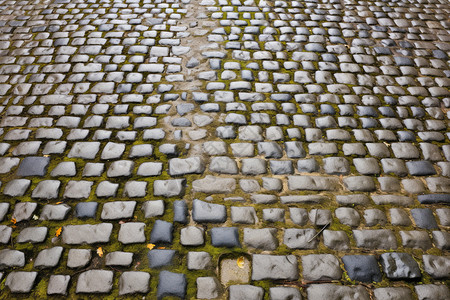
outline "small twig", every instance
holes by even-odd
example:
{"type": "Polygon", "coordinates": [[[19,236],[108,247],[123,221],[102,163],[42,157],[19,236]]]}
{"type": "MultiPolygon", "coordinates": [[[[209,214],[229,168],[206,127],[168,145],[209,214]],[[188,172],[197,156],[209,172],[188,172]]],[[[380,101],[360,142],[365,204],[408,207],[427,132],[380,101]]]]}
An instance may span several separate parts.
{"type": "Polygon", "coordinates": [[[322,229],[309,240],[306,242],[309,243],[319,235],[320,235],[320,234],[330,223],[329,221],[328,223],[324,225],[322,229]]]}

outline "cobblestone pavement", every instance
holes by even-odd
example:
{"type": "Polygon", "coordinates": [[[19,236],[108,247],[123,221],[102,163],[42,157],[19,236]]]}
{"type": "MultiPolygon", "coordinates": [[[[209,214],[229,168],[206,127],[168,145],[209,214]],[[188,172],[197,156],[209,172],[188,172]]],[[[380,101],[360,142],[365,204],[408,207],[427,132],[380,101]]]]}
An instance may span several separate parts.
{"type": "Polygon", "coordinates": [[[450,146],[449,142],[450,74],[450,4],[447,0],[371,1],[323,0],[296,1],[232,0],[26,0],[0,2],[0,196],[0,299],[60,297],[80,298],[105,297],[232,299],[307,299],[450,300],[450,146]]]}

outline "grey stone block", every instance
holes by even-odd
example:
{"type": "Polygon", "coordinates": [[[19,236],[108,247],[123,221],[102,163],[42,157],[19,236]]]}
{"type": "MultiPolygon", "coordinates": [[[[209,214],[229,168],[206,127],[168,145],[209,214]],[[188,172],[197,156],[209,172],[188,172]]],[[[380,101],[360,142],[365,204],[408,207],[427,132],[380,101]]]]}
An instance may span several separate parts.
{"type": "Polygon", "coordinates": [[[91,270],[83,272],[79,276],[77,282],[76,289],[76,293],[108,293],[111,291],[113,283],[113,271],[101,270],[91,270]]]}
{"type": "Polygon", "coordinates": [[[67,295],[67,291],[70,280],[70,276],[68,275],[51,275],[49,281],[47,289],[47,294],[50,295],[67,295]]]}
{"type": "Polygon", "coordinates": [[[302,256],[302,260],[303,276],[306,280],[315,281],[319,281],[336,280],[340,279],[342,275],[342,271],[339,266],[339,262],[337,258],[330,254],[313,254],[302,256]]]}
{"type": "Polygon", "coordinates": [[[36,278],[38,274],[37,272],[30,272],[14,271],[10,273],[9,273],[7,277],[6,276],[5,286],[7,286],[12,293],[29,293],[32,289],[34,285],[36,278]]]}
{"type": "Polygon", "coordinates": [[[298,265],[297,258],[293,255],[289,255],[285,256],[281,255],[269,255],[253,254],[252,257],[253,268],[252,269],[252,280],[263,280],[267,279],[280,280],[297,280],[299,276],[298,271],[298,265]]]}
{"type": "Polygon", "coordinates": [[[157,298],[160,299],[164,298],[166,296],[175,296],[184,299],[186,294],[187,283],[186,278],[184,274],[175,273],[167,271],[161,271],[159,275],[158,285],[157,290],[157,298]]]}
{"type": "Polygon", "coordinates": [[[149,287],[150,281],[150,274],[146,272],[132,271],[122,273],[119,279],[119,295],[125,295],[139,293],[147,293],[151,287],[149,287]]]}

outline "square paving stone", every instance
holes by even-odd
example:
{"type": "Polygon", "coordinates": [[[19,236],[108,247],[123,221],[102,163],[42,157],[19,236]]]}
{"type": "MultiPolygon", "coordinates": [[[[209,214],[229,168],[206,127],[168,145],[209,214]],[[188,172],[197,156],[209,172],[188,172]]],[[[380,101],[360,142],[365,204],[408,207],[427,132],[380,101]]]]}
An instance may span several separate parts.
{"type": "Polygon", "coordinates": [[[47,290],[47,294],[50,295],[67,295],[67,290],[70,279],[70,275],[51,275],[49,281],[47,290]]]}
{"type": "Polygon", "coordinates": [[[67,263],[67,267],[72,268],[80,268],[84,267],[89,264],[90,260],[91,260],[92,254],[91,250],[87,249],[70,249],[68,255],[67,263]]]}
{"type": "Polygon", "coordinates": [[[15,204],[14,210],[12,216],[12,218],[16,220],[16,222],[22,222],[20,221],[30,220],[33,214],[37,207],[37,203],[33,202],[20,202],[15,204]]]}
{"type": "Polygon", "coordinates": [[[47,235],[48,229],[47,227],[29,227],[24,229],[18,234],[17,239],[16,238],[17,243],[29,243],[27,242],[36,243],[40,243],[44,241],[47,235]]]}
{"type": "Polygon", "coordinates": [[[144,218],[149,218],[158,216],[162,216],[164,213],[165,208],[164,201],[162,200],[155,200],[153,201],[148,201],[143,204],[141,209],[144,213],[144,218]]]}
{"type": "Polygon", "coordinates": [[[103,181],[99,183],[97,187],[96,192],[97,197],[113,197],[115,196],[118,189],[119,185],[118,183],[114,183],[107,181],[103,181]]]}
{"type": "Polygon", "coordinates": [[[376,300],[396,300],[413,299],[412,292],[409,288],[405,287],[389,287],[385,288],[378,288],[374,289],[374,295],[376,300]]]}
{"type": "Polygon", "coordinates": [[[301,300],[302,298],[301,294],[298,288],[290,287],[278,286],[280,287],[272,287],[269,289],[270,299],[277,300],[285,300],[289,299],[290,300],[301,300]]]}
{"type": "Polygon", "coordinates": [[[253,266],[252,271],[252,280],[262,280],[266,279],[279,280],[297,280],[299,276],[298,271],[298,264],[296,256],[292,255],[266,255],[254,254],[252,257],[252,262],[253,266]]]}
{"type": "Polygon", "coordinates": [[[183,299],[185,298],[187,285],[186,276],[183,274],[166,271],[161,271],[159,275],[158,285],[157,290],[157,299],[161,299],[167,296],[174,296],[183,299]]]}
{"type": "Polygon", "coordinates": [[[14,179],[7,183],[3,191],[3,194],[9,196],[15,197],[24,195],[26,191],[29,187],[31,183],[31,181],[27,179],[14,179]]]}
{"type": "Polygon", "coordinates": [[[152,268],[159,268],[168,266],[172,265],[174,259],[176,254],[176,250],[171,250],[153,249],[155,250],[150,250],[147,255],[149,262],[149,267],[152,268]]]}
{"type": "Polygon", "coordinates": [[[414,209],[411,209],[411,214],[417,227],[425,229],[437,229],[438,227],[437,223],[431,209],[427,208],[418,208],[414,209]]]}
{"type": "Polygon", "coordinates": [[[339,262],[337,258],[330,254],[312,254],[302,256],[303,275],[304,279],[312,281],[331,280],[336,280],[340,279],[342,275],[342,271],[339,266],[339,262]]]}
{"type": "Polygon", "coordinates": [[[150,281],[150,274],[146,272],[130,271],[128,272],[123,272],[119,279],[119,295],[123,295],[139,293],[148,293],[149,289],[150,289],[149,285],[150,281]]]}
{"type": "Polygon", "coordinates": [[[42,176],[46,175],[47,167],[50,161],[50,157],[36,157],[33,156],[29,157],[25,157],[22,161],[17,171],[17,176],[42,176]]]}
{"type": "Polygon", "coordinates": [[[381,256],[381,263],[384,272],[389,279],[402,279],[421,278],[421,273],[419,267],[417,263],[410,254],[404,253],[383,253],[381,256]]]}
{"type": "Polygon", "coordinates": [[[150,236],[150,242],[153,243],[172,243],[173,235],[173,225],[172,223],[160,220],[156,220],[153,226],[150,236]]]}
{"type": "Polygon", "coordinates": [[[113,202],[109,202],[104,204],[103,207],[101,214],[101,219],[104,220],[110,220],[123,219],[132,218],[135,209],[136,203],[136,201],[115,201],[113,202]]]}
{"type": "Polygon", "coordinates": [[[89,197],[93,183],[92,181],[83,181],[85,180],[79,181],[72,180],[67,183],[64,193],[63,197],[65,198],[78,199],[86,199],[89,197]]]}
{"type": "Polygon", "coordinates": [[[44,206],[41,212],[40,219],[41,220],[54,220],[56,221],[60,220],[64,220],[71,209],[70,205],[65,204],[51,205],[49,204],[44,206]]]}
{"type": "Polygon", "coordinates": [[[211,238],[211,242],[213,246],[218,247],[241,247],[239,240],[239,237],[238,228],[234,227],[215,227],[210,230],[211,238]]]}
{"type": "Polygon", "coordinates": [[[416,293],[419,300],[426,300],[430,299],[437,300],[446,300],[450,298],[450,291],[449,287],[443,284],[423,284],[421,285],[416,285],[415,288],[416,293]]]}
{"type": "Polygon", "coordinates": [[[222,293],[222,288],[218,280],[214,277],[198,277],[196,281],[197,287],[197,298],[200,299],[214,299],[219,297],[222,293]]]}
{"type": "Polygon", "coordinates": [[[7,249],[2,249],[4,250],[0,250],[0,268],[1,270],[5,269],[9,267],[23,267],[25,264],[25,255],[24,253],[20,251],[7,249]]]}
{"type": "Polygon", "coordinates": [[[80,274],[77,281],[76,289],[76,293],[108,293],[111,291],[113,283],[113,271],[101,270],[90,270],[80,274]]]}
{"type": "Polygon", "coordinates": [[[192,216],[195,222],[200,222],[217,223],[221,223],[225,222],[226,218],[226,206],[222,205],[210,203],[196,199],[193,202],[192,216]]]}
{"type": "Polygon", "coordinates": [[[129,252],[115,251],[107,254],[106,253],[105,260],[105,265],[108,266],[120,266],[129,267],[131,264],[133,260],[133,253],[129,252]]]}
{"type": "Polygon", "coordinates": [[[352,286],[346,286],[331,284],[311,284],[307,289],[307,294],[308,300],[313,300],[336,299],[344,299],[371,300],[367,291],[364,287],[360,285],[352,286]]]}
{"type": "Polygon", "coordinates": [[[437,279],[443,279],[450,278],[450,257],[448,256],[425,255],[423,255],[423,264],[425,272],[429,274],[432,278],[437,279]]]}
{"type": "Polygon", "coordinates": [[[246,300],[250,299],[255,300],[262,300],[264,296],[264,290],[262,287],[258,287],[250,285],[231,285],[229,288],[229,300],[246,300]]]}
{"type": "Polygon", "coordinates": [[[199,252],[190,251],[187,255],[187,266],[189,270],[202,270],[211,267],[211,256],[209,253],[201,251],[199,252]]]}
{"type": "Polygon", "coordinates": [[[410,174],[410,175],[415,176],[422,176],[435,175],[436,171],[432,163],[428,161],[410,161],[406,162],[406,167],[407,167],[410,174]]]}
{"type": "Polygon", "coordinates": [[[180,234],[180,243],[185,246],[199,246],[204,244],[204,229],[200,227],[191,226],[187,226],[187,227],[181,229],[180,234]]]}
{"type": "Polygon", "coordinates": [[[11,235],[12,231],[12,228],[5,225],[0,225],[0,244],[6,244],[10,242],[11,235]]]}
{"type": "Polygon", "coordinates": [[[145,223],[137,222],[129,222],[127,223],[121,224],[120,231],[119,229],[118,239],[121,243],[125,244],[138,243],[142,243],[146,241],[145,232],[144,233],[145,227],[145,223]]]}
{"type": "Polygon", "coordinates": [[[381,281],[382,277],[377,261],[375,257],[370,255],[347,255],[342,257],[342,261],[344,262],[344,266],[351,280],[355,280],[363,282],[377,282],[381,281]]]}
{"type": "Polygon", "coordinates": [[[63,251],[63,247],[58,246],[40,251],[36,258],[34,262],[34,267],[38,269],[49,268],[57,266],[58,264],[63,251]]]}
{"type": "Polygon", "coordinates": [[[0,221],[4,221],[3,220],[8,212],[10,205],[9,203],[5,202],[0,202],[0,221]]]}
{"type": "Polygon", "coordinates": [[[343,231],[324,230],[323,233],[324,245],[329,248],[331,249],[340,250],[346,250],[350,247],[350,243],[348,235],[343,231]]]}
{"type": "Polygon", "coordinates": [[[185,224],[188,222],[188,208],[185,200],[175,200],[173,204],[173,210],[174,214],[173,221],[176,222],[180,223],[185,224]]]}
{"type": "Polygon", "coordinates": [[[30,292],[34,285],[35,280],[38,274],[37,272],[28,272],[14,271],[10,273],[9,273],[6,279],[5,284],[10,290],[13,293],[26,293],[30,292]]]}
{"type": "Polygon", "coordinates": [[[264,228],[260,229],[244,228],[244,244],[250,247],[258,249],[271,251],[275,250],[278,246],[278,240],[276,236],[277,232],[277,228],[264,228]]]}
{"type": "Polygon", "coordinates": [[[78,203],[75,208],[75,213],[77,218],[95,218],[96,213],[98,205],[98,202],[81,202],[83,203],[78,203]]]}
{"type": "Polygon", "coordinates": [[[31,196],[33,198],[54,199],[58,197],[59,190],[61,183],[59,180],[46,180],[39,182],[34,189],[31,196]]]}

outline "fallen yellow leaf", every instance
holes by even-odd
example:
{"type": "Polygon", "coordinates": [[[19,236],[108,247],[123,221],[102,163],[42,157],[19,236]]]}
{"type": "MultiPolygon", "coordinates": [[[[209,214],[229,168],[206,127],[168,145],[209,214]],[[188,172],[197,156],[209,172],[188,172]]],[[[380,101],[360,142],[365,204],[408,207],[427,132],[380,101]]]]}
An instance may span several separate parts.
{"type": "Polygon", "coordinates": [[[245,258],[241,256],[241,258],[240,256],[237,260],[237,264],[239,268],[244,268],[245,263],[244,259],[245,258]]]}
{"type": "Polygon", "coordinates": [[[56,235],[56,237],[60,236],[60,235],[62,231],[62,227],[61,227],[59,228],[58,228],[55,235],[56,235]]]}
{"type": "Polygon", "coordinates": [[[151,250],[156,246],[153,244],[147,244],[147,248],[151,250]]]}
{"type": "Polygon", "coordinates": [[[101,247],[100,246],[97,250],[97,254],[101,257],[103,256],[103,251],[101,247]]]}
{"type": "Polygon", "coordinates": [[[14,225],[15,224],[17,223],[17,220],[14,218],[12,218],[11,221],[14,225]]]}
{"type": "Polygon", "coordinates": [[[159,247],[156,249],[166,249],[166,247],[159,247]]]}
{"type": "Polygon", "coordinates": [[[64,203],[60,201],[55,203],[57,204],[57,205],[62,203],[64,203]]]}

